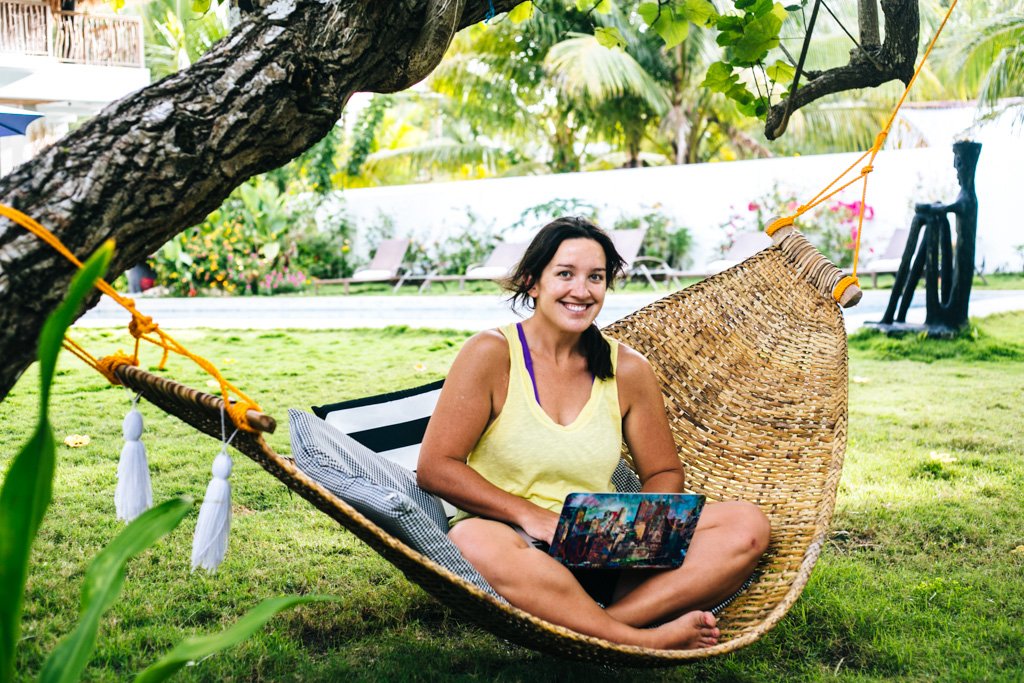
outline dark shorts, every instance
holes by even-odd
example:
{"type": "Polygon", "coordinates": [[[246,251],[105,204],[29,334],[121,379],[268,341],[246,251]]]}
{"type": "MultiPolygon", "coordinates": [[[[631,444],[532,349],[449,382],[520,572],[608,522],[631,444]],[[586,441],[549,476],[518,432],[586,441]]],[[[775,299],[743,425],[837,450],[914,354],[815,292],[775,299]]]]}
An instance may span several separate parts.
{"type": "Polygon", "coordinates": [[[573,574],[587,593],[598,603],[603,607],[607,607],[613,599],[619,578],[622,570],[618,569],[572,569],[573,574]]]}

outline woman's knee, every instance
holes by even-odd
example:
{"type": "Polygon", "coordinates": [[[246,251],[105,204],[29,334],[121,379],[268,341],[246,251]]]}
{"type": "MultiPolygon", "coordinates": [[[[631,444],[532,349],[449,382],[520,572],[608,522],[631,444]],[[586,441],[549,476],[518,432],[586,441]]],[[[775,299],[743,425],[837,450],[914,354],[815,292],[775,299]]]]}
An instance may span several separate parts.
{"type": "Polygon", "coordinates": [[[770,520],[761,508],[751,503],[741,502],[741,514],[743,528],[748,532],[752,552],[759,558],[767,550],[770,542],[771,530],[770,520]]]}
{"type": "Polygon", "coordinates": [[[758,558],[766,551],[770,543],[771,529],[770,521],[763,511],[757,506],[751,503],[743,501],[733,501],[722,504],[728,520],[727,524],[744,551],[758,558]]]}

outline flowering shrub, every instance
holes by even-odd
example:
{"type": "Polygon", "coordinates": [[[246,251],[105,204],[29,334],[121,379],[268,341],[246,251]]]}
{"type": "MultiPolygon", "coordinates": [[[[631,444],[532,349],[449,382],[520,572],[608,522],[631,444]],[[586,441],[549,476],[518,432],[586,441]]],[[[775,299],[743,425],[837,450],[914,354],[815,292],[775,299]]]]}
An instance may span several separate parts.
{"type": "Polygon", "coordinates": [[[152,262],[158,281],[179,296],[194,296],[206,290],[231,294],[264,294],[301,289],[307,279],[295,263],[297,252],[296,239],[290,236],[290,231],[308,228],[312,223],[312,212],[303,207],[295,208],[289,207],[286,196],[281,194],[273,184],[257,180],[243,185],[201,224],[178,235],[161,248],[152,262]]]}
{"type": "MultiPolygon", "coordinates": [[[[849,202],[833,199],[797,219],[797,228],[830,260],[841,269],[851,265],[856,244],[859,215],[861,204],[860,200],[849,202]]],[[[734,210],[727,221],[720,225],[725,236],[719,247],[723,255],[730,249],[737,235],[744,232],[763,232],[774,217],[794,214],[800,205],[792,191],[781,191],[776,185],[771,192],[748,203],[745,212],[734,210]]],[[[872,206],[864,205],[864,221],[873,220],[875,212],[872,206]]]]}

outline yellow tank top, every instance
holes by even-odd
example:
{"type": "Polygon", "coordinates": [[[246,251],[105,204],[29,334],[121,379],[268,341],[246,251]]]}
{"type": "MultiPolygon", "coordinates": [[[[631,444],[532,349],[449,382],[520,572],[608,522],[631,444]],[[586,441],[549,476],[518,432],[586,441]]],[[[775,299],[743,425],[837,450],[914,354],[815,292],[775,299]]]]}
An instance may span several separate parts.
{"type": "MultiPolygon", "coordinates": [[[[559,512],[568,493],[612,491],[611,477],[619,461],[622,441],[621,415],[615,378],[594,381],[589,400],[571,425],[561,426],[546,414],[536,399],[515,324],[500,328],[509,345],[510,367],[507,397],[500,414],[487,428],[469,455],[467,464],[495,486],[552,511],[559,512]]],[[[618,343],[609,339],[613,373],[617,366],[618,343]]],[[[453,519],[452,525],[473,515],[460,510],[453,519]]]]}

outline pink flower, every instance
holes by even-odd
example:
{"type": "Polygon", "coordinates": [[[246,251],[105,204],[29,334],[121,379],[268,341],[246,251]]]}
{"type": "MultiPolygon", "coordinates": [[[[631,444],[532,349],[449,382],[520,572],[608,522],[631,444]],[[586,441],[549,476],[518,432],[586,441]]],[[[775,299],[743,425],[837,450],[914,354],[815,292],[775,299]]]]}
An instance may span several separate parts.
{"type": "Polygon", "coordinates": [[[748,205],[748,211],[752,211],[750,212],[756,211],[760,208],[758,204],[755,202],[750,202],[748,205]]]}

